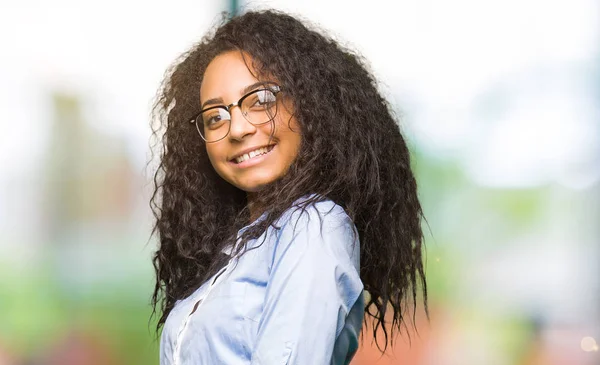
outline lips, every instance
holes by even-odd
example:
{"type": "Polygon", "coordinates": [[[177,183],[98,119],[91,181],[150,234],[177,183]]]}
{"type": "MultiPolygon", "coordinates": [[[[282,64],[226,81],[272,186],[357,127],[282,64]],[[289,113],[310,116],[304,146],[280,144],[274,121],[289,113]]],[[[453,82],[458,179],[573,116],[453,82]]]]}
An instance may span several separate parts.
{"type": "Polygon", "coordinates": [[[265,146],[253,149],[249,151],[247,151],[237,156],[230,160],[230,161],[234,163],[239,164],[252,159],[256,157],[264,155],[268,153],[273,149],[274,145],[267,145],[269,146],[265,146]]]}

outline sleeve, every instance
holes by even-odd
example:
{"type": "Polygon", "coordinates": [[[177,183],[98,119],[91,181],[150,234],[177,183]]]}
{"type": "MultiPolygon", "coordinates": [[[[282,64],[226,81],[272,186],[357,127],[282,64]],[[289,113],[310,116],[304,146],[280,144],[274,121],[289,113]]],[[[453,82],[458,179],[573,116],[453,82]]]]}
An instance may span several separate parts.
{"type": "Polygon", "coordinates": [[[341,207],[336,205],[322,213],[317,207],[324,204],[320,202],[310,206],[304,211],[299,210],[291,214],[281,229],[275,246],[262,316],[259,323],[257,339],[252,354],[251,365],[322,365],[330,364],[336,340],[344,325],[349,312],[361,294],[363,287],[359,274],[359,244],[354,225],[341,207]]]}

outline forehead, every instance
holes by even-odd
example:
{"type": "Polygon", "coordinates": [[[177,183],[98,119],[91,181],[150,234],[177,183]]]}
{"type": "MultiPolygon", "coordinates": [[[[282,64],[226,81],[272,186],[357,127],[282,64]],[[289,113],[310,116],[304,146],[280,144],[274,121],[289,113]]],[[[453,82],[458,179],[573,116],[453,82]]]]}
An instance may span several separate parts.
{"type": "Polygon", "coordinates": [[[240,93],[245,87],[258,81],[256,74],[252,68],[253,59],[249,55],[236,50],[223,53],[215,57],[208,65],[204,73],[200,91],[200,95],[201,101],[214,98],[221,98],[228,101],[240,97],[240,93]]]}

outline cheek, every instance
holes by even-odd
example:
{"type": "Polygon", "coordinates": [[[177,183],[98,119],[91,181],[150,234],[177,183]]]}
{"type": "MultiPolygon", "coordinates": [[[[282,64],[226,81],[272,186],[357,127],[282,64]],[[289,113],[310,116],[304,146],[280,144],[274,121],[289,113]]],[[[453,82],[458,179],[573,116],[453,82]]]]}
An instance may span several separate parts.
{"type": "Polygon", "coordinates": [[[207,146],[206,149],[207,155],[211,163],[214,164],[215,156],[214,157],[215,151],[213,149],[207,146]]]}
{"type": "Polygon", "coordinates": [[[289,121],[287,120],[280,126],[281,130],[282,140],[285,140],[287,145],[288,153],[292,154],[294,160],[300,148],[302,137],[300,132],[300,128],[296,121],[292,119],[289,121]]]}
{"type": "Polygon", "coordinates": [[[297,143],[301,138],[301,129],[297,121],[286,109],[282,109],[284,110],[278,112],[279,114],[275,124],[275,136],[284,139],[288,142],[293,143],[297,143]]]}
{"type": "Polygon", "coordinates": [[[289,149],[290,159],[295,160],[299,152],[301,144],[301,137],[299,133],[295,132],[289,131],[289,137],[288,137],[290,142],[289,145],[289,149]]]}
{"type": "Polygon", "coordinates": [[[214,169],[218,172],[220,169],[220,165],[224,161],[223,152],[217,146],[211,145],[207,145],[206,150],[209,160],[214,169]]]}

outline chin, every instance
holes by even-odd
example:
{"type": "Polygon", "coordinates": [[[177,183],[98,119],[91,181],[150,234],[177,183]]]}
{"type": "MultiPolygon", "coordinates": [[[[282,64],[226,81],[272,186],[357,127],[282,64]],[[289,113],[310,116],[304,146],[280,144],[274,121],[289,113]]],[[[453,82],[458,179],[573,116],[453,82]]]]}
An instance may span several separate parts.
{"type": "Polygon", "coordinates": [[[268,183],[258,184],[260,183],[256,183],[254,184],[250,184],[238,185],[237,187],[242,190],[248,193],[255,193],[264,190],[268,183]]]}
{"type": "Polygon", "coordinates": [[[262,190],[261,186],[257,185],[245,185],[235,184],[236,187],[241,190],[248,193],[253,193],[262,190]]]}
{"type": "Polygon", "coordinates": [[[259,192],[263,190],[270,184],[277,180],[276,178],[269,177],[271,178],[262,178],[254,179],[251,181],[238,182],[234,185],[240,189],[246,192],[250,193],[254,193],[259,192]]]}

